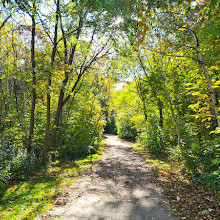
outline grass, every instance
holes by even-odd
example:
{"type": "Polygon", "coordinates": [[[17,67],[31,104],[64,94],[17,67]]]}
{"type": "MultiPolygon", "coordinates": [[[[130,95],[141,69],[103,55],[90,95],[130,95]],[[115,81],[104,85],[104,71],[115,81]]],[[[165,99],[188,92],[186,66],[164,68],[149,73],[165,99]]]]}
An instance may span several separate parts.
{"type": "Polygon", "coordinates": [[[43,171],[36,172],[30,177],[26,181],[18,182],[13,182],[9,187],[0,201],[0,219],[11,220],[18,220],[33,219],[38,217],[42,213],[44,213],[51,208],[56,198],[62,195],[69,186],[73,184],[76,179],[84,172],[92,166],[93,162],[98,161],[101,157],[103,153],[106,145],[102,142],[100,149],[96,154],[90,155],[78,160],[65,162],[51,166],[47,170],[43,171]]]}

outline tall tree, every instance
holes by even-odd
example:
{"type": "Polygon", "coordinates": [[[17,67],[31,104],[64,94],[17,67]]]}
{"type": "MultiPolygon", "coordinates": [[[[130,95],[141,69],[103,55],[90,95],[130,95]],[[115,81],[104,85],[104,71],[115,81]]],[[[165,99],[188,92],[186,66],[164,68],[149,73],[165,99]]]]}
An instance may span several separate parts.
{"type": "Polygon", "coordinates": [[[37,1],[33,0],[33,4],[31,14],[32,27],[31,28],[31,56],[32,74],[32,98],[31,111],[30,124],[29,137],[28,152],[31,152],[32,148],[32,137],[34,132],[35,118],[35,114],[36,96],[36,74],[35,69],[36,65],[35,56],[35,41],[36,23],[35,17],[36,15],[36,2],[37,1]]]}
{"type": "MultiPolygon", "coordinates": [[[[44,154],[44,160],[47,152],[48,152],[49,148],[50,141],[49,136],[50,132],[51,116],[51,101],[50,90],[52,77],[51,70],[48,74],[47,91],[47,111],[46,118],[47,118],[45,134],[44,141],[44,151],[43,156],[44,154]]],[[[50,62],[51,69],[53,72],[55,58],[57,50],[57,42],[58,30],[58,26],[60,14],[60,1],[58,0],[56,2],[56,10],[55,25],[54,32],[53,47],[51,57],[51,64],[50,62]]],[[[64,35],[63,37],[65,37],[64,35]]]]}

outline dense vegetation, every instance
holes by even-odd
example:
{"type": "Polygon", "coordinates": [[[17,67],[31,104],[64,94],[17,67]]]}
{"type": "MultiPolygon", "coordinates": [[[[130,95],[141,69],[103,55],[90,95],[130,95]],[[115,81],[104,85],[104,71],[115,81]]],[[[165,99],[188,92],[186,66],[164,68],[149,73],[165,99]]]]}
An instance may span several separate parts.
{"type": "Polygon", "coordinates": [[[106,120],[108,109],[106,102],[114,79],[111,75],[114,71],[111,67],[114,61],[108,52],[112,47],[116,26],[110,22],[111,17],[108,3],[104,4],[88,1],[76,2],[75,1],[5,1],[1,6],[0,68],[1,72],[0,85],[1,98],[0,103],[0,110],[1,114],[0,123],[1,136],[0,141],[0,187],[3,192],[9,180],[23,179],[34,170],[42,168],[51,160],[62,159],[74,159],[96,152],[102,137],[103,127],[106,120]]]}
{"type": "Polygon", "coordinates": [[[9,180],[22,179],[34,170],[39,169],[56,159],[75,159],[97,151],[106,122],[106,130],[115,133],[114,121],[116,125],[118,134],[121,138],[137,139],[140,145],[154,155],[179,161],[191,177],[199,178],[206,187],[219,190],[220,162],[220,128],[219,103],[220,91],[219,68],[219,4],[214,0],[200,1],[103,1],[88,1],[6,0],[0,4],[0,120],[0,191],[2,196],[9,180]],[[114,89],[114,84],[120,80],[127,81],[121,90],[114,89]]]}
{"type": "Polygon", "coordinates": [[[137,28],[137,36],[127,31],[127,41],[121,42],[119,53],[125,63],[123,69],[131,76],[120,92],[115,92],[113,108],[116,112],[116,123],[119,136],[123,138],[137,139],[140,146],[159,158],[165,158],[178,161],[190,178],[196,178],[206,187],[220,191],[220,172],[219,168],[220,162],[220,140],[219,103],[220,91],[219,68],[219,36],[218,32],[219,26],[219,5],[208,1],[196,1],[191,3],[185,2],[180,6],[174,5],[152,10],[144,9],[138,13],[140,17],[137,28]]]}

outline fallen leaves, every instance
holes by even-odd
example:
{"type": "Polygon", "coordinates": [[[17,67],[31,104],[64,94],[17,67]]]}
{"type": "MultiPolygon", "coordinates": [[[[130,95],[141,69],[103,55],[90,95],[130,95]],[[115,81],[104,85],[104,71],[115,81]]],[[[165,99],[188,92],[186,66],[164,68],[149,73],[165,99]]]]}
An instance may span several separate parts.
{"type": "Polygon", "coordinates": [[[146,153],[136,147],[136,151],[145,158],[147,162],[151,162],[154,163],[155,167],[153,170],[154,173],[152,175],[155,179],[156,184],[162,188],[164,194],[168,200],[173,210],[175,216],[180,220],[219,220],[220,212],[220,202],[216,191],[212,191],[208,189],[203,189],[197,180],[193,179],[185,179],[185,174],[179,170],[178,171],[178,166],[174,166],[171,162],[166,164],[162,163],[158,163],[158,161],[152,159],[150,160],[146,153]]]}
{"type": "Polygon", "coordinates": [[[204,190],[200,184],[196,181],[182,180],[184,179],[179,177],[184,175],[180,172],[174,172],[173,173],[171,169],[169,176],[165,172],[161,172],[159,167],[159,176],[157,180],[157,184],[163,189],[165,195],[168,199],[172,207],[175,212],[176,217],[179,219],[184,219],[189,220],[194,219],[215,220],[219,219],[220,213],[220,209],[216,193],[210,190],[204,190]]]}

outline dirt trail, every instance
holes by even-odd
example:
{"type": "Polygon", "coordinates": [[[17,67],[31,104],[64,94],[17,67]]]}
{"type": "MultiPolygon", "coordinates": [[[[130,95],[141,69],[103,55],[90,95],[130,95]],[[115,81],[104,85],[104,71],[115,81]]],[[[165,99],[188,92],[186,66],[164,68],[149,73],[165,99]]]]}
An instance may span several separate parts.
{"type": "Polygon", "coordinates": [[[50,214],[52,216],[48,219],[71,220],[69,219],[78,220],[156,220],[174,220],[175,218],[171,216],[171,212],[168,203],[161,194],[160,189],[155,186],[152,175],[152,166],[150,163],[146,163],[131,147],[132,143],[123,141],[112,135],[105,135],[108,148],[107,152],[100,161],[93,166],[93,172],[78,179],[72,187],[71,202],[64,206],[54,207],[50,214]]]}

